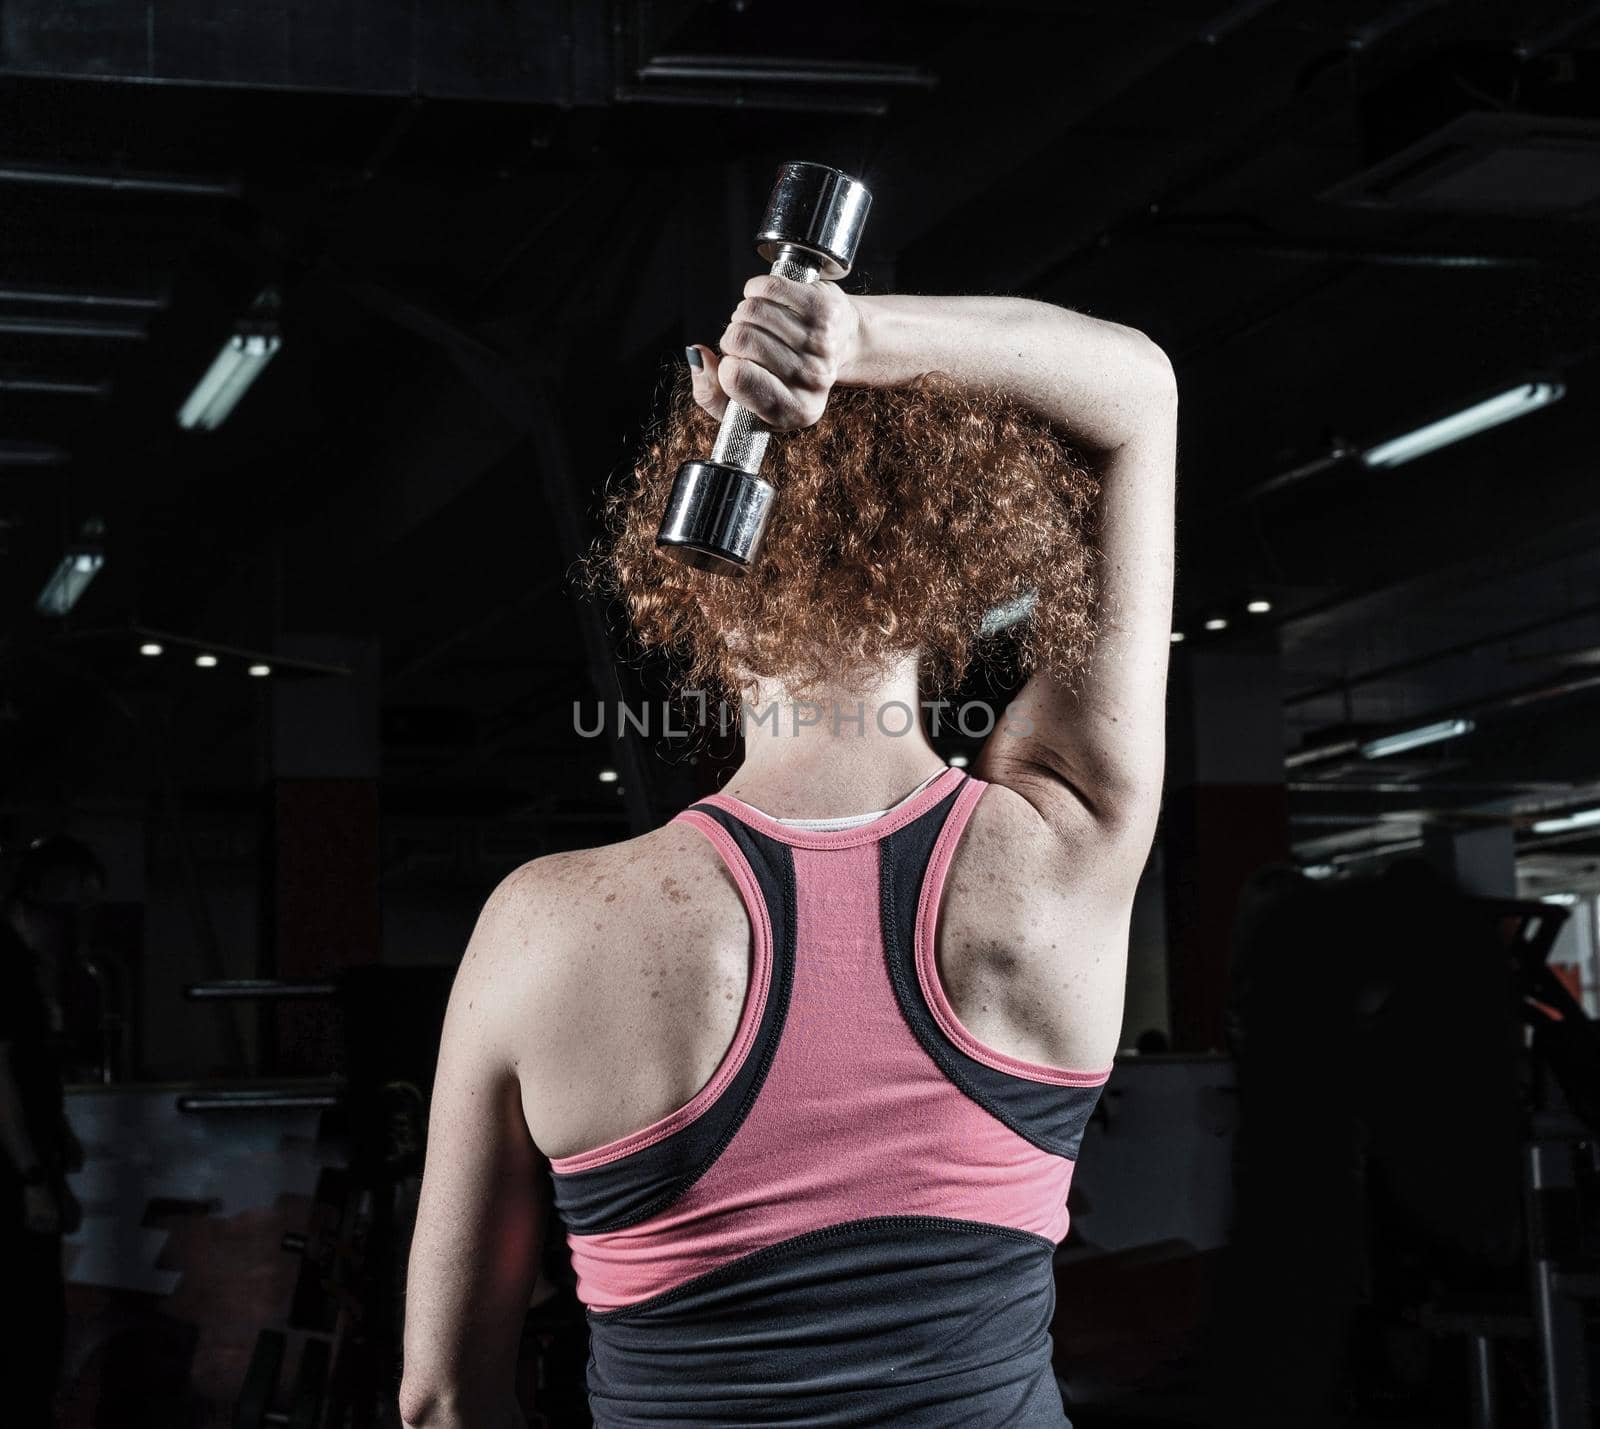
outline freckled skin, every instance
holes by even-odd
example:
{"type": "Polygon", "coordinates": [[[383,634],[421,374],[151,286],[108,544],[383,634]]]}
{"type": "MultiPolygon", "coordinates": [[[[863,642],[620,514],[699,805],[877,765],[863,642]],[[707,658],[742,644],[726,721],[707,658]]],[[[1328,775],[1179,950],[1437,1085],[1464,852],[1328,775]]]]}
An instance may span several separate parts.
{"type": "MultiPolygon", "coordinates": [[[[631,1133],[677,1110],[710,1079],[736,1035],[746,997],[750,939],[748,919],[735,885],[711,845],[690,826],[677,823],[617,846],[543,858],[513,876],[509,893],[522,954],[509,972],[508,996],[528,1009],[515,1025],[523,1052],[522,1101],[531,1133],[545,1155],[565,1156],[631,1133]]],[[[1099,909],[1091,879],[1054,897],[1047,890],[1062,884],[1060,839],[1042,834],[1030,809],[1010,790],[992,785],[976,809],[953,859],[938,925],[934,962],[956,1017],[979,1042],[1008,1055],[1053,1066],[1097,1068],[1109,1063],[1120,1021],[1121,969],[1126,946],[1125,889],[1108,893],[1109,919],[1099,909]]]]}

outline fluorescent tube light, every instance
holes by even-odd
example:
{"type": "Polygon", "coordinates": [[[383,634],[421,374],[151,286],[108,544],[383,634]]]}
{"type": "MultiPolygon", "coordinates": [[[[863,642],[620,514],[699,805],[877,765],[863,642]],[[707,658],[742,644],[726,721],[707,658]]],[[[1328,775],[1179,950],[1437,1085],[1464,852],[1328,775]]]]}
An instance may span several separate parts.
{"type": "Polygon", "coordinates": [[[598,775],[599,781],[603,783],[614,783],[618,781],[619,776],[616,770],[609,769],[602,769],[598,775]]]}
{"type": "Polygon", "coordinates": [[[1180,643],[1186,638],[1184,633],[1180,630],[1173,630],[1170,635],[1170,643],[1175,644],[1180,643]]]}
{"type": "Polygon", "coordinates": [[[216,667],[218,663],[218,659],[216,655],[208,653],[203,653],[196,656],[194,662],[197,667],[204,668],[212,668],[216,667]]]}
{"type": "Polygon", "coordinates": [[[271,669],[270,665],[263,663],[253,663],[248,668],[248,674],[253,677],[262,678],[271,675],[271,669]]]}
{"type": "Polygon", "coordinates": [[[58,464],[67,460],[68,454],[66,450],[48,443],[24,441],[0,441],[0,466],[41,466],[58,464]]]}
{"type": "Polygon", "coordinates": [[[1214,617],[1204,621],[1204,628],[1208,631],[1220,631],[1226,629],[1228,624],[1227,620],[1222,617],[1214,617]]]}
{"type": "Polygon", "coordinates": [[[1532,831],[1537,834],[1553,834],[1600,825],[1600,808],[1593,808],[1537,821],[1532,826],[1532,831]]]}
{"type": "Polygon", "coordinates": [[[1526,414],[1560,399],[1566,391],[1562,383],[1541,381],[1522,384],[1413,431],[1372,447],[1361,455],[1366,466],[1391,468],[1526,414]]]}
{"type": "Polygon", "coordinates": [[[110,392],[110,382],[44,377],[12,376],[0,376],[0,392],[7,392],[57,396],[81,396],[104,397],[110,392]]]}
{"type": "Polygon", "coordinates": [[[1360,744],[1360,752],[1365,758],[1374,759],[1400,753],[1467,734],[1475,730],[1475,722],[1469,718],[1452,718],[1379,738],[1360,744]]]}
{"type": "Polygon", "coordinates": [[[1262,614],[1269,613],[1272,608],[1271,603],[1263,598],[1249,601],[1246,607],[1247,611],[1252,614],[1262,614]]]}
{"type": "Polygon", "coordinates": [[[104,555],[98,552],[77,551],[66,553],[37,598],[36,608],[41,614],[59,617],[69,614],[104,564],[104,555]]]}
{"type": "Polygon", "coordinates": [[[964,754],[957,753],[950,757],[948,762],[951,767],[960,769],[969,767],[970,762],[969,757],[964,754]]]}
{"type": "Polygon", "coordinates": [[[992,636],[1024,620],[1032,614],[1037,605],[1037,591],[1030,590],[1017,597],[994,606],[985,614],[980,624],[980,635],[984,637],[992,636]]]}
{"type": "Polygon", "coordinates": [[[281,346],[281,339],[275,332],[234,333],[178,412],[177,423],[185,429],[214,430],[223,423],[281,346]]]}
{"type": "Polygon", "coordinates": [[[151,641],[142,643],[139,648],[139,652],[142,656],[151,657],[159,657],[163,652],[164,647],[158,642],[151,641]]]}

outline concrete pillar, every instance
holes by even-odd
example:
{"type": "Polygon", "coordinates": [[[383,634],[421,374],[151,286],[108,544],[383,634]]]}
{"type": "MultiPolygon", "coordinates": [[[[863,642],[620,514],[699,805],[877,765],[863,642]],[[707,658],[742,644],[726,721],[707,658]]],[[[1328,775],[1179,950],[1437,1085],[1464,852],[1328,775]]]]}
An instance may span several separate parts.
{"type": "MultiPolygon", "coordinates": [[[[380,725],[379,649],[376,640],[330,635],[285,635],[278,641],[281,653],[348,667],[350,675],[275,677],[272,701],[267,900],[271,976],[298,980],[324,978],[348,967],[379,962],[381,952],[379,811],[380,725]]],[[[335,1070],[341,1042],[333,1004],[318,1001],[277,1005],[271,1023],[277,1050],[271,1064],[280,1072],[315,1075],[335,1070]]]]}
{"type": "Polygon", "coordinates": [[[1253,871],[1290,858],[1279,660],[1275,644],[1245,647],[1175,648],[1169,685],[1168,762],[1162,824],[1163,861],[1165,873],[1168,981],[1173,1049],[1190,1052],[1221,1047],[1233,923],[1240,891],[1253,871]]]}
{"type": "Polygon", "coordinates": [[[1426,861],[1449,879],[1463,892],[1469,895],[1510,899],[1517,896],[1515,841],[1510,825],[1462,828],[1439,824],[1426,826],[1423,831],[1423,856],[1426,861]]]}

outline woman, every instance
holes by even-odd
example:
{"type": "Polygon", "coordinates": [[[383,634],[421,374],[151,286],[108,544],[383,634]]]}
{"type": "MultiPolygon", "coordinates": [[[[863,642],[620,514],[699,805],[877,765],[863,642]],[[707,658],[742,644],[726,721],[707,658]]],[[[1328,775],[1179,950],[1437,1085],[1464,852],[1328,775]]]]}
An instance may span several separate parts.
{"type": "Polygon", "coordinates": [[[750,704],[745,759],[724,790],[654,832],[618,845],[534,860],[489,898],[458,974],[444,1033],[410,1278],[402,1412],[414,1429],[518,1424],[511,1375],[542,1238],[563,1222],[591,1324],[588,1388],[597,1424],[1066,1424],[1051,1366],[1052,1263],[1078,1140],[1118,1044],[1131,901],[1158,816],[1171,599],[1176,397],[1170,363],[1141,333],[1040,303],[1008,298],[860,297],[765,275],[751,280],[719,347],[689,349],[691,381],[613,504],[607,567],[644,643],[674,650],[691,685],[737,691],[750,704]],[[758,568],[742,582],[686,568],[659,556],[651,542],[677,462],[701,454],[730,395],[784,433],[767,458],[780,500],[758,568]],[[944,765],[911,712],[992,646],[996,609],[1026,613],[1007,633],[1031,678],[988,736],[971,776],[944,765]]]}

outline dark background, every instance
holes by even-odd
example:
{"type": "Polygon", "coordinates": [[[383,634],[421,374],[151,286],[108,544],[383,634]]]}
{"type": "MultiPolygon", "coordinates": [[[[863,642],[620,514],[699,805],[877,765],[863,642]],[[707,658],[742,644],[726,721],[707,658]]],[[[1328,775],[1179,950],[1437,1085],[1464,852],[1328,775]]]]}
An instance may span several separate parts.
{"type": "Polygon", "coordinates": [[[1464,835],[1498,838],[1500,894],[1568,897],[1573,985],[1591,978],[1600,831],[1536,834],[1536,819],[1600,803],[1600,508],[1595,469],[1600,341],[1600,7],[1566,0],[817,3],[449,0],[63,5],[8,0],[0,25],[0,845],[65,831],[90,842],[111,872],[99,938],[121,969],[126,1013],[113,1076],[143,1082],[351,1075],[349,1034],[336,1007],[195,1006],[183,989],[208,980],[454,965],[486,891],[524,859],[649,828],[714,784],[732,747],[574,730],[574,702],[659,699],[662,673],[628,660],[614,613],[583,597],[573,577],[607,479],[626,462],[691,340],[714,342],[755,261],[749,240],[779,160],[813,158],[858,174],[876,194],[854,289],[1027,294],[1144,328],[1174,357],[1182,397],[1170,796],[1134,921],[1127,1041],[1154,1030],[1185,1054],[1218,1052],[1238,891],[1252,869],[1280,860],[1337,883],[1416,853],[1459,873],[1464,835]],[[180,431],[173,415],[235,325],[264,291],[276,294],[283,349],[219,432],[180,431]],[[1352,452],[1533,377],[1566,384],[1557,405],[1395,470],[1367,469],[1352,452]],[[100,546],[106,564],[69,618],[39,616],[33,601],[64,551],[100,546]],[[1364,759],[1351,743],[1445,717],[1475,720],[1471,735],[1384,760],[1364,759]]]}

